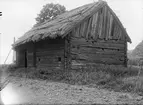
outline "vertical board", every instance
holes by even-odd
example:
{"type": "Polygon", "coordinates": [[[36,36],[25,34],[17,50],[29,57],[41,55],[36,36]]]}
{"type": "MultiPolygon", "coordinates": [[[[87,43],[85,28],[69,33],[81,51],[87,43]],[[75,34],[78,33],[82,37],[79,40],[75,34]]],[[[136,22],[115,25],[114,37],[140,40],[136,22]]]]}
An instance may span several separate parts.
{"type": "Polygon", "coordinates": [[[100,11],[98,11],[97,14],[98,14],[97,19],[97,23],[95,31],[95,35],[94,40],[96,41],[98,39],[99,35],[98,31],[99,27],[100,19],[100,11]]]}
{"type": "Polygon", "coordinates": [[[98,30],[99,38],[103,39],[102,38],[102,32],[103,28],[104,24],[103,26],[104,20],[104,13],[103,15],[104,11],[104,8],[102,8],[99,12],[99,17],[100,17],[99,21],[99,25],[98,30]]]}
{"type": "Polygon", "coordinates": [[[86,36],[85,34],[87,40],[89,37],[90,30],[91,28],[92,19],[91,16],[88,20],[88,21],[87,25],[88,23],[87,27],[86,36]]]}
{"type": "Polygon", "coordinates": [[[106,34],[106,28],[107,16],[107,10],[106,5],[103,9],[103,16],[102,29],[101,37],[99,38],[103,39],[107,36],[105,36],[106,34]]]}
{"type": "Polygon", "coordinates": [[[71,42],[70,37],[72,36],[73,32],[70,32],[65,38],[65,46],[64,50],[65,48],[64,53],[64,68],[65,70],[69,70],[70,67],[71,69],[71,56],[70,52],[71,48],[71,42]]]}
{"type": "Polygon", "coordinates": [[[110,27],[110,13],[107,9],[107,22],[106,35],[105,40],[108,40],[110,27]]]}
{"type": "Polygon", "coordinates": [[[95,39],[96,31],[95,33],[96,30],[98,17],[98,12],[96,13],[92,16],[92,22],[91,35],[93,38],[94,39],[95,39]]]}

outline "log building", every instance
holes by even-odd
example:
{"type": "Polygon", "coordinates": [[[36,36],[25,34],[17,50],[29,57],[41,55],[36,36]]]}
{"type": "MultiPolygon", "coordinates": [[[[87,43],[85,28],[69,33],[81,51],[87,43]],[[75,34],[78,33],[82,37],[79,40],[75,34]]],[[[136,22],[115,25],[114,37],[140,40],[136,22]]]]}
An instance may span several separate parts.
{"type": "Polygon", "coordinates": [[[99,63],[106,64],[120,65],[127,66],[127,42],[131,42],[131,40],[127,33],[125,29],[118,18],[106,2],[102,1],[97,2],[85,5],[59,15],[53,19],[45,22],[41,24],[33,26],[33,28],[27,32],[21,37],[13,44],[13,48],[16,52],[16,63],[18,67],[36,67],[43,68],[41,67],[60,69],[68,69],[83,65],[99,63]]]}

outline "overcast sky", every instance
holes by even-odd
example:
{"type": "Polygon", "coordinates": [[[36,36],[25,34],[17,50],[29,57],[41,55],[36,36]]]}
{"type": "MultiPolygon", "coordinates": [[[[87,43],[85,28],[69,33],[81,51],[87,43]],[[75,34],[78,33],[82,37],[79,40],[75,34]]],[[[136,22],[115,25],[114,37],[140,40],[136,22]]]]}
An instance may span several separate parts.
{"type": "MultiPolygon", "coordinates": [[[[35,23],[35,18],[42,8],[44,4],[49,3],[58,3],[65,6],[67,10],[70,10],[79,6],[81,6],[85,4],[90,3],[97,1],[98,0],[0,0],[0,12],[2,12],[2,17],[0,17],[0,64],[3,64],[5,59],[8,54],[9,50],[11,49],[11,45],[13,42],[13,38],[16,37],[16,39],[21,36],[31,28],[35,23]]],[[[106,0],[108,4],[116,14],[119,18],[123,24],[127,31],[132,41],[132,44],[128,44],[128,48],[129,50],[134,49],[137,44],[143,40],[143,0],[106,0]]],[[[7,63],[11,63],[12,61],[12,56],[13,54],[12,51],[7,61],[7,63]]]]}

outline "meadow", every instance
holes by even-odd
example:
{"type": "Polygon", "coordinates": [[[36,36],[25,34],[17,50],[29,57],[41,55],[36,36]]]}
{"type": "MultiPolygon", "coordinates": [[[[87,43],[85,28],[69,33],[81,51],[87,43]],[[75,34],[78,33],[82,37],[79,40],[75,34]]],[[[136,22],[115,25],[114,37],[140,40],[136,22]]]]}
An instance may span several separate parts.
{"type": "Polygon", "coordinates": [[[44,80],[53,81],[71,84],[74,85],[85,85],[89,87],[96,87],[106,89],[113,91],[120,92],[125,92],[138,93],[139,95],[143,95],[143,72],[141,71],[139,76],[138,77],[138,73],[140,69],[140,66],[130,65],[126,68],[126,67],[111,65],[107,65],[100,64],[92,66],[90,65],[86,65],[86,68],[82,68],[71,70],[66,71],[62,70],[48,70],[45,68],[41,69],[43,68],[37,69],[39,68],[18,68],[14,65],[5,65],[1,66],[2,69],[0,69],[1,71],[3,68],[3,71],[10,76],[16,77],[20,77],[33,79],[37,79],[44,80]]]}

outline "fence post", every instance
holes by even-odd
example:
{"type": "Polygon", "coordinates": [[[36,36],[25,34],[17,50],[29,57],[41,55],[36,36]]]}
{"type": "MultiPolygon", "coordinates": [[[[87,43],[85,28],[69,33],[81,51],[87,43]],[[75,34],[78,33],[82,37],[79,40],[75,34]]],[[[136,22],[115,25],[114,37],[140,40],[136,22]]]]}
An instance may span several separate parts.
{"type": "Polygon", "coordinates": [[[140,79],[140,75],[142,70],[143,62],[143,58],[140,58],[138,62],[139,69],[138,72],[137,78],[136,82],[135,91],[137,91],[137,88],[140,87],[141,84],[140,79]]]}

